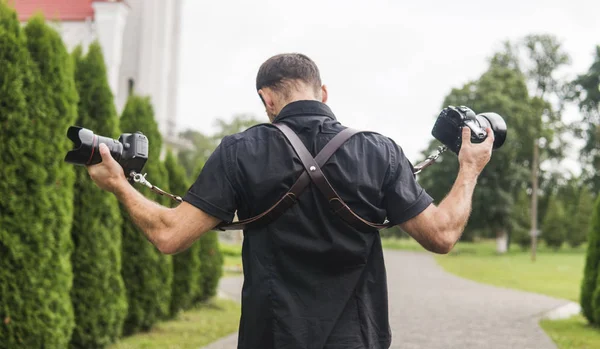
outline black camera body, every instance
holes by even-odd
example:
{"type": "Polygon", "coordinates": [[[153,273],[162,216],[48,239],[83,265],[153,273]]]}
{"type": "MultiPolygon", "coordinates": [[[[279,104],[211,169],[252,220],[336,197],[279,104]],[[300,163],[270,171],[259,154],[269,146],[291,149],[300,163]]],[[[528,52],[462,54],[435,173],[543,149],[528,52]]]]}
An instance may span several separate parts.
{"type": "Polygon", "coordinates": [[[462,142],[462,127],[468,127],[471,131],[471,143],[482,143],[487,137],[486,129],[489,127],[494,131],[494,142],[493,149],[498,149],[503,145],[506,139],[507,129],[506,123],[502,117],[495,113],[487,113],[477,114],[469,108],[464,106],[455,107],[450,105],[440,113],[432,129],[432,135],[452,151],[458,155],[462,142]]]}
{"type": "Polygon", "coordinates": [[[131,172],[134,171],[140,173],[148,159],[148,138],[140,132],[121,134],[118,140],[107,137],[96,135],[91,130],[75,126],[70,126],[67,132],[67,136],[74,144],[74,148],[66,154],[65,161],[66,162],[78,165],[94,165],[103,162],[99,150],[99,146],[102,142],[107,145],[113,158],[120,164],[124,171],[125,175],[129,178],[131,172]]]}

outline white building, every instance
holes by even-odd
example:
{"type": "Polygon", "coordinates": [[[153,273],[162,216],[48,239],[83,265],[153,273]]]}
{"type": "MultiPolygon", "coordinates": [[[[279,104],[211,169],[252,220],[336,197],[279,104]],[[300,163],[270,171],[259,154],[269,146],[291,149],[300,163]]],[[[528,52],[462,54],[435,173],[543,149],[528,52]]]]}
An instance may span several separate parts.
{"type": "Polygon", "coordinates": [[[48,20],[57,22],[57,27],[70,51],[81,43],[85,48],[96,39],[100,42],[104,53],[109,83],[114,95],[117,111],[121,112],[130,93],[134,92],[139,95],[150,96],[155,112],[155,118],[166,141],[172,144],[176,134],[176,103],[181,10],[181,0],[133,0],[121,1],[73,0],[12,0],[21,21],[25,21],[40,10],[48,20]]]}

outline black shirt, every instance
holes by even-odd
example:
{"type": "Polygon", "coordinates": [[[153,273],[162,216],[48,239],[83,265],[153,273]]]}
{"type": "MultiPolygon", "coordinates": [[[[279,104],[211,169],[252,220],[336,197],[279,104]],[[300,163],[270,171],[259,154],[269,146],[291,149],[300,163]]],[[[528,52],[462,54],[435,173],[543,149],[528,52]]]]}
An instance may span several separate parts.
{"type": "MultiPolygon", "coordinates": [[[[391,341],[388,314],[387,283],[380,234],[360,232],[349,226],[329,210],[325,199],[312,182],[295,205],[276,221],[265,227],[245,230],[242,254],[244,270],[244,280],[238,349],[367,349],[389,348],[391,341]]],[[[304,170],[302,164],[280,131],[268,125],[260,125],[224,138],[207,162],[201,174],[183,199],[212,216],[228,222],[232,220],[237,209],[239,219],[249,218],[266,210],[281,198],[304,170]]],[[[420,213],[432,203],[432,199],[416,182],[412,172],[412,166],[398,146],[390,139],[375,133],[362,133],[354,136],[339,149],[321,169],[342,199],[361,217],[373,222],[383,222],[386,217],[395,225],[404,222],[420,213]]],[[[314,157],[329,140],[344,128],[325,104],[315,101],[299,101],[288,104],[274,121],[285,124],[295,131],[314,157]]]]}

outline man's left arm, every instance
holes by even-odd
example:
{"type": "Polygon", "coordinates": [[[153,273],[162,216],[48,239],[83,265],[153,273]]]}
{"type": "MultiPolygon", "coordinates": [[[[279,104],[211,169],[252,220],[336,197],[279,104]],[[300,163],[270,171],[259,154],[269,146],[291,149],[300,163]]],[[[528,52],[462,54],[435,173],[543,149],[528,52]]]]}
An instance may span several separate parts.
{"type": "Polygon", "coordinates": [[[160,205],[146,198],[129,184],[120,165],[113,159],[107,147],[102,143],[100,147],[102,162],[87,168],[90,176],[100,188],[112,192],[126,208],[132,221],[142,230],[145,235],[162,253],[173,254],[185,250],[204,233],[212,229],[222,221],[210,215],[186,202],[181,203],[177,208],[168,208],[160,205]]]}

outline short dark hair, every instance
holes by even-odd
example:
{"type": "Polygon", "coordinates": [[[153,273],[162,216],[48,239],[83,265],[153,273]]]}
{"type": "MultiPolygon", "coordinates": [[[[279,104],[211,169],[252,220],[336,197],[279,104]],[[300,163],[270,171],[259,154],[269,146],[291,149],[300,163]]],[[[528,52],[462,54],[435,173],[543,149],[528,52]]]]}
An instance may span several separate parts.
{"type": "Polygon", "coordinates": [[[287,53],[274,56],[263,63],[259,69],[256,80],[256,90],[267,87],[287,97],[294,82],[299,80],[313,87],[316,94],[321,87],[321,80],[319,71],[314,61],[305,55],[298,53],[287,53]]]}

